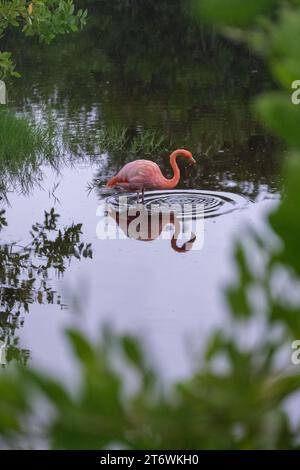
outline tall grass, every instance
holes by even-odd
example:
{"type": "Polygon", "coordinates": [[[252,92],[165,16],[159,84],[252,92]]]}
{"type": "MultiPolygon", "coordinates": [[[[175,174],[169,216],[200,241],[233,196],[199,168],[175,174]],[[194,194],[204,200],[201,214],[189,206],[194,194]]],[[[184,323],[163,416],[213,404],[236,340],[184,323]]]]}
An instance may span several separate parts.
{"type": "Polygon", "coordinates": [[[3,196],[7,190],[18,189],[25,193],[39,178],[40,166],[43,161],[52,162],[58,153],[58,147],[53,136],[50,131],[42,127],[32,123],[24,117],[19,117],[5,108],[0,110],[0,194],[3,196]]]}
{"type": "Polygon", "coordinates": [[[41,127],[30,123],[26,118],[20,117],[5,109],[0,111],[0,161],[10,163],[17,162],[21,162],[25,160],[35,158],[38,156],[50,156],[54,149],[54,145],[53,140],[48,132],[41,127]]]}
{"type": "Polygon", "coordinates": [[[131,144],[131,153],[138,155],[143,153],[146,154],[151,154],[154,152],[162,150],[163,146],[166,144],[166,140],[164,136],[157,131],[149,130],[144,130],[143,132],[138,134],[133,140],[131,144]]]}
{"type": "Polygon", "coordinates": [[[128,147],[127,128],[125,127],[120,127],[116,126],[114,127],[109,127],[105,129],[102,129],[99,138],[99,143],[100,149],[105,151],[112,152],[117,152],[124,151],[128,147]]]}
{"type": "Polygon", "coordinates": [[[155,152],[165,150],[170,144],[164,135],[155,130],[145,129],[137,132],[132,137],[130,129],[124,127],[109,127],[102,130],[100,135],[99,144],[101,150],[107,151],[110,153],[116,153],[123,152],[133,156],[147,155],[151,155],[155,152]]]}

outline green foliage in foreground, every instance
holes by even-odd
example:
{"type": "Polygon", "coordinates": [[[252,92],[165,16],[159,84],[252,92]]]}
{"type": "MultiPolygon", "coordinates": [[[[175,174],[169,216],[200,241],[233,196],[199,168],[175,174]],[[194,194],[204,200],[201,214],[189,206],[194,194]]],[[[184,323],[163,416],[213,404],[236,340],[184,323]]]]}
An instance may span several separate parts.
{"type": "MultiPolygon", "coordinates": [[[[1,0],[0,5],[0,37],[2,37],[8,29],[15,28],[20,29],[25,36],[31,36],[35,35],[39,37],[41,41],[48,43],[52,41],[57,35],[73,32],[83,27],[86,21],[87,12],[82,10],[75,11],[73,0],[32,0],[31,2],[26,0],[13,0],[5,1],[1,0]]],[[[11,59],[11,53],[0,51],[0,80],[9,75],[17,77],[20,75],[14,71],[14,66],[11,59]]]]}
{"type": "Polygon", "coordinates": [[[203,19],[218,25],[225,25],[242,26],[249,25],[257,19],[257,16],[266,12],[277,3],[277,0],[253,0],[250,2],[246,2],[242,0],[227,0],[225,9],[224,4],[224,0],[212,0],[208,1],[206,0],[202,2],[198,0],[190,0],[193,12],[197,14],[203,19]]]}
{"type": "MultiPolygon", "coordinates": [[[[117,337],[106,330],[100,342],[93,345],[79,332],[73,330],[66,332],[73,350],[75,363],[80,365],[79,386],[71,393],[55,379],[34,368],[10,370],[0,379],[0,434],[7,447],[30,447],[38,428],[38,436],[46,439],[52,448],[102,448],[113,447],[145,448],[282,449],[300,449],[300,422],[292,423],[286,406],[288,402],[293,409],[298,410],[295,393],[300,391],[300,367],[291,363],[292,342],[300,338],[300,303],[299,294],[300,268],[299,255],[300,223],[297,213],[300,203],[300,142],[297,134],[300,108],[292,104],[289,96],[282,92],[279,99],[272,94],[258,99],[255,106],[264,122],[286,139],[292,148],[285,170],[285,194],[280,206],[268,217],[269,235],[265,235],[250,229],[236,248],[237,281],[227,289],[227,297],[230,308],[225,331],[216,331],[208,341],[202,363],[190,379],[165,389],[158,375],[151,368],[137,341],[129,337],[117,337]],[[41,415],[40,404],[36,392],[53,405],[55,412],[32,429],[32,417],[41,415]],[[126,386],[127,369],[132,368],[136,378],[136,388],[130,392],[126,386]]],[[[278,57],[278,49],[270,46],[267,57],[271,66],[278,57]]],[[[272,13],[273,31],[282,19],[280,10],[277,16],[272,13]]],[[[229,3],[242,6],[243,0],[227,1],[222,3],[225,12],[229,3]]],[[[261,35],[269,45],[268,30],[261,35]]],[[[202,0],[203,12],[211,0],[202,0]]],[[[300,16],[300,7],[294,7],[294,15],[300,16]]],[[[208,20],[214,18],[213,11],[209,10],[208,20]]],[[[231,23],[225,15],[222,24],[231,23]]],[[[219,22],[221,13],[218,9],[216,21],[219,22]]],[[[235,24],[245,24],[242,20],[235,24]]]]}
{"type": "Polygon", "coordinates": [[[74,358],[80,369],[80,383],[71,393],[60,382],[42,372],[31,368],[21,369],[17,372],[4,375],[0,383],[1,398],[0,411],[0,432],[8,447],[29,446],[33,436],[29,429],[33,411],[39,411],[35,401],[39,395],[54,407],[55,413],[52,417],[36,424],[40,436],[49,439],[51,448],[80,449],[92,449],[107,448],[114,445],[133,449],[196,448],[297,448],[296,436],[281,405],[282,401],[300,387],[300,374],[281,373],[271,366],[275,348],[268,342],[252,350],[239,347],[234,340],[220,333],[213,337],[207,348],[205,362],[202,368],[188,381],[177,384],[170,389],[164,389],[155,372],[151,369],[137,341],[127,336],[118,337],[105,330],[101,343],[92,345],[79,331],[69,330],[67,336],[72,347],[74,358]],[[220,373],[215,372],[215,361],[219,355],[226,359],[228,367],[220,373]],[[126,385],[126,372],[130,369],[137,390],[130,394],[126,385]],[[122,373],[111,365],[117,360],[116,353],[122,367],[122,373]]]}

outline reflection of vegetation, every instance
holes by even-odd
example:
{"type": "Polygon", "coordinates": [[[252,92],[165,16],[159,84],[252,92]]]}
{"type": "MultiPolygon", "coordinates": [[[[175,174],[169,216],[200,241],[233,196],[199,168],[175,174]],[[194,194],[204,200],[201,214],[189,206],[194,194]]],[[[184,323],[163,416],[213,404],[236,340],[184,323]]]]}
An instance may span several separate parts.
{"type": "MultiPolygon", "coordinates": [[[[101,139],[111,133],[111,129],[128,129],[134,135],[155,131],[175,148],[188,147],[201,161],[198,177],[191,183],[197,188],[226,189],[227,180],[235,182],[241,191],[253,181],[253,197],[257,194],[260,185],[268,184],[272,190],[278,189],[278,164],[274,154],[279,146],[252,118],[247,107],[249,98],[263,87],[269,88],[272,83],[261,62],[252,55],[246,47],[233,46],[206,27],[193,24],[184,14],[181,0],[157,2],[146,0],[139,2],[113,2],[102,0],[98,2],[89,2],[90,20],[84,31],[45,48],[33,41],[25,49],[19,36],[12,36],[7,46],[14,50],[23,78],[9,91],[13,104],[30,115],[32,109],[42,111],[42,117],[49,125],[58,124],[64,141],[73,154],[101,158],[101,139]]],[[[105,173],[112,172],[129,157],[126,151],[122,155],[111,152],[105,173]]],[[[168,159],[159,158],[160,149],[154,147],[149,158],[158,159],[164,173],[168,171],[168,159]]],[[[121,143],[116,139],[116,148],[121,143]]]]}
{"type": "Polygon", "coordinates": [[[49,130],[29,122],[26,118],[17,116],[5,109],[1,109],[0,116],[0,170],[1,174],[0,193],[2,197],[6,197],[7,190],[19,189],[25,193],[37,180],[39,182],[41,162],[45,160],[50,163],[57,159],[60,152],[54,138],[49,130]]]}
{"type": "Polygon", "coordinates": [[[166,141],[163,135],[159,135],[159,133],[154,131],[148,130],[144,130],[146,131],[140,133],[132,140],[130,148],[130,152],[135,155],[152,155],[163,150],[163,146],[166,141]]]}
{"type": "Polygon", "coordinates": [[[110,153],[124,151],[134,156],[143,155],[150,155],[163,149],[163,145],[165,142],[164,136],[153,130],[145,130],[133,132],[134,131],[127,128],[108,128],[103,130],[101,135],[99,144],[101,149],[109,152],[110,153]]]}
{"type": "MultiPolygon", "coordinates": [[[[73,224],[69,227],[59,228],[58,223],[59,216],[52,208],[49,213],[45,212],[44,222],[33,225],[31,233],[32,238],[29,244],[23,247],[15,243],[2,243],[0,249],[0,339],[6,338],[8,342],[7,351],[8,361],[13,358],[22,359],[18,345],[18,338],[15,338],[15,331],[23,322],[22,316],[29,311],[30,304],[35,303],[61,304],[61,299],[58,293],[54,291],[49,282],[49,273],[53,268],[57,275],[62,275],[65,271],[72,258],[92,258],[91,244],[84,244],[81,240],[81,224],[73,224]]],[[[4,210],[0,215],[1,228],[6,225],[4,210]]],[[[28,354],[23,350],[24,361],[28,354]]]]}

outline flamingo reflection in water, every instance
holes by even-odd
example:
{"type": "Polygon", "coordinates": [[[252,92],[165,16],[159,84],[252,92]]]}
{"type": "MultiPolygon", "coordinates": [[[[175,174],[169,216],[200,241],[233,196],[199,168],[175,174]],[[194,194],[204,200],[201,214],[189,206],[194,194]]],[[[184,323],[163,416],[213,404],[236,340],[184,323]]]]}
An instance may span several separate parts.
{"type": "Polygon", "coordinates": [[[178,253],[183,253],[191,250],[196,239],[196,235],[191,231],[189,239],[180,246],[176,243],[178,239],[183,238],[182,234],[186,231],[182,231],[183,224],[174,211],[161,211],[163,210],[153,211],[149,210],[144,206],[140,204],[134,208],[132,207],[120,211],[111,205],[108,211],[108,215],[113,218],[126,237],[142,241],[152,241],[160,237],[163,231],[169,225],[174,226],[174,232],[171,238],[171,248],[178,253]]]}

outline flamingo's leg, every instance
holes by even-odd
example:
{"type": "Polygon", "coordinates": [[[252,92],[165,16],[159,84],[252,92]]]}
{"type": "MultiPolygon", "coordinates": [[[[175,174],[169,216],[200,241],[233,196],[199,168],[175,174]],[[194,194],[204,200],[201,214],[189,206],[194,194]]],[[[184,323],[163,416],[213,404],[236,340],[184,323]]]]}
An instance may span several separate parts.
{"type": "Polygon", "coordinates": [[[142,188],[142,204],[144,204],[144,188],[142,188]]]}
{"type": "Polygon", "coordinates": [[[137,204],[139,204],[139,191],[137,191],[137,204]]]}

